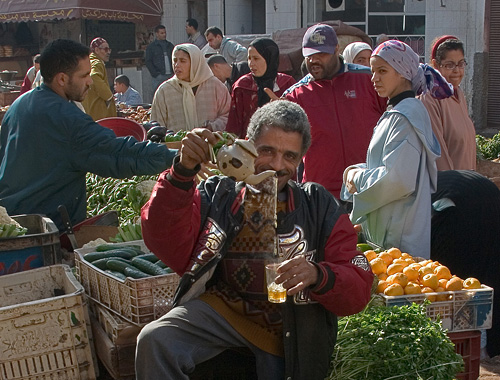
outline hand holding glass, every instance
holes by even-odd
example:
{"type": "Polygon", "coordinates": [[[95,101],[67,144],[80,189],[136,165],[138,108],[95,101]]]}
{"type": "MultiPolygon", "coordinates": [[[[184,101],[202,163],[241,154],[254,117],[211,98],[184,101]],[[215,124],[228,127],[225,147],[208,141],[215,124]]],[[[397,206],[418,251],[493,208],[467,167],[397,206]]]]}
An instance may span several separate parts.
{"type": "Polygon", "coordinates": [[[282,303],[286,301],[286,290],[282,284],[276,284],[275,280],[278,276],[277,269],[281,263],[272,263],[265,266],[266,270],[266,275],[268,295],[268,300],[273,303],[282,303]]]}

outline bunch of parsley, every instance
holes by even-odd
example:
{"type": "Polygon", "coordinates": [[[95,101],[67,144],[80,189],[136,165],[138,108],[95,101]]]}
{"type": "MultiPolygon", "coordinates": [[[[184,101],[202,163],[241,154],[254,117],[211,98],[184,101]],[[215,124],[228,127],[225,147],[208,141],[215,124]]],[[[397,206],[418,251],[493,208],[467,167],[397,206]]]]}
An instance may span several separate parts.
{"type": "Polygon", "coordinates": [[[455,375],[463,370],[463,358],[455,352],[454,346],[439,321],[433,321],[425,315],[425,305],[412,304],[407,306],[382,307],[378,306],[368,308],[361,313],[340,319],[337,343],[332,358],[329,380],[391,379],[408,380],[449,380],[455,378],[455,375]]]}

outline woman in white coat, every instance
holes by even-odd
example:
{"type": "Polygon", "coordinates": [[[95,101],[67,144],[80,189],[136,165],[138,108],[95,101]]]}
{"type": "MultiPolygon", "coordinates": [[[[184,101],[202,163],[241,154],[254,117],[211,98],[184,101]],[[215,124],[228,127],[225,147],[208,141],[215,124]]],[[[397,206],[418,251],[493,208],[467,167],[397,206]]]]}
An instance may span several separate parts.
{"type": "Polygon", "coordinates": [[[361,224],[367,240],[386,248],[397,247],[412,255],[426,258],[430,258],[431,210],[431,195],[436,189],[437,175],[436,160],[440,153],[440,146],[433,133],[429,116],[425,107],[415,96],[430,90],[434,96],[450,96],[453,92],[449,85],[439,73],[428,66],[419,64],[419,57],[409,46],[400,41],[390,40],[378,46],[372,54],[370,61],[373,82],[375,89],[380,96],[389,98],[389,106],[376,125],[368,150],[366,163],[349,166],[344,173],[344,184],[341,195],[342,199],[354,202],[350,220],[356,224],[361,224]]]}

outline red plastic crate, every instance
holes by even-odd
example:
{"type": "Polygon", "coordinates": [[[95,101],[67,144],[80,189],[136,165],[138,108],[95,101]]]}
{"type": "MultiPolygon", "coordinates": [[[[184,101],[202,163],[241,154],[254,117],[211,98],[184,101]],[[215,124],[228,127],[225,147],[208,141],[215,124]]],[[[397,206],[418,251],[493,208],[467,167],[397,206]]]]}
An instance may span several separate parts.
{"type": "Polygon", "coordinates": [[[479,378],[480,366],[480,351],[481,335],[480,331],[468,331],[464,332],[451,332],[447,334],[455,345],[455,351],[463,357],[464,363],[464,371],[456,375],[456,380],[476,380],[479,378]]]}

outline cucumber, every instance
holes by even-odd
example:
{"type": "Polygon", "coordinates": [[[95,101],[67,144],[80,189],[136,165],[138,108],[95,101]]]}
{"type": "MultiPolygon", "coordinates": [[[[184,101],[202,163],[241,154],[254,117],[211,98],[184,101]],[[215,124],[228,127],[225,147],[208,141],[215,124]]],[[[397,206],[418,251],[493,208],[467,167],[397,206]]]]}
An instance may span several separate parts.
{"type": "Polygon", "coordinates": [[[108,269],[109,270],[105,270],[105,272],[120,280],[126,280],[126,276],[122,273],[117,271],[113,271],[108,269]]]}
{"type": "Polygon", "coordinates": [[[132,264],[138,269],[143,272],[153,276],[166,274],[165,270],[161,268],[155,264],[147,260],[136,257],[134,257],[131,261],[132,264]]]}
{"type": "Polygon", "coordinates": [[[102,270],[104,270],[108,269],[107,266],[107,262],[110,260],[117,260],[122,261],[129,264],[130,265],[132,265],[130,261],[130,260],[120,257],[112,256],[114,257],[107,257],[93,261],[91,264],[98,268],[102,270]]]}
{"type": "Polygon", "coordinates": [[[126,268],[125,266],[124,272],[123,272],[125,276],[135,278],[133,279],[138,279],[151,277],[151,275],[145,273],[132,266],[127,266],[126,268]]]}
{"type": "Polygon", "coordinates": [[[131,248],[141,251],[141,247],[138,245],[134,245],[106,244],[101,244],[95,248],[97,252],[103,252],[111,250],[113,250],[121,248],[131,248]]]}
{"type": "Polygon", "coordinates": [[[164,269],[168,268],[166,264],[160,260],[159,260],[155,262],[154,261],[155,265],[156,265],[163,269],[164,269]]]}
{"type": "Polygon", "coordinates": [[[107,263],[107,269],[120,272],[124,274],[124,270],[128,267],[135,268],[130,262],[128,263],[120,260],[114,259],[110,259],[107,263]]]}
{"type": "Polygon", "coordinates": [[[152,253],[147,253],[145,254],[137,255],[136,258],[140,258],[148,261],[154,263],[156,263],[159,259],[157,256],[152,253]]]}
{"type": "Polygon", "coordinates": [[[135,256],[137,255],[135,251],[131,250],[119,249],[113,249],[115,250],[111,250],[102,252],[91,252],[84,255],[83,258],[87,261],[92,263],[93,262],[100,259],[107,258],[118,257],[126,259],[130,259],[135,256]]]}

